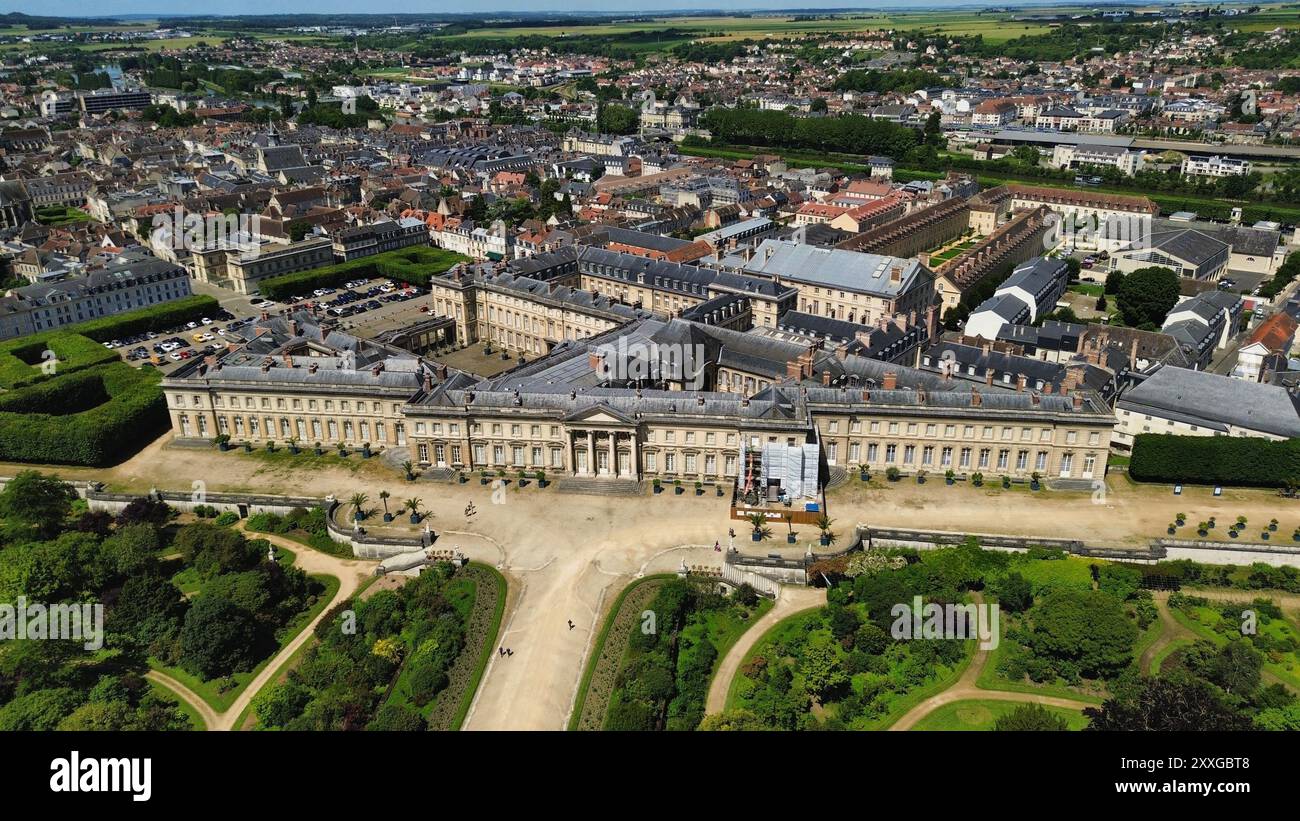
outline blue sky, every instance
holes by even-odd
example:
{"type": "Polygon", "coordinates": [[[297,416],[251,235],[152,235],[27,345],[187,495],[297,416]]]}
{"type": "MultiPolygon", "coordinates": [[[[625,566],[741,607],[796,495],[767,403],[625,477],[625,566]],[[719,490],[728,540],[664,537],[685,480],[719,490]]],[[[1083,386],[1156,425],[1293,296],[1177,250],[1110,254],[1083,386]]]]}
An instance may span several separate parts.
{"type": "MultiPolygon", "coordinates": [[[[150,15],[173,16],[193,14],[346,13],[410,13],[463,12],[469,10],[464,4],[425,0],[265,0],[112,0],[104,3],[88,4],[81,0],[0,0],[0,12],[17,11],[35,15],[77,16],[150,15]]],[[[644,10],[756,9],[832,8],[893,9],[914,8],[1047,5],[1051,2],[1018,2],[1012,0],[995,3],[988,0],[925,0],[921,3],[902,0],[877,0],[873,2],[853,2],[849,0],[632,0],[626,3],[607,0],[479,0],[478,6],[487,11],[550,11],[631,13],[644,10]]]]}

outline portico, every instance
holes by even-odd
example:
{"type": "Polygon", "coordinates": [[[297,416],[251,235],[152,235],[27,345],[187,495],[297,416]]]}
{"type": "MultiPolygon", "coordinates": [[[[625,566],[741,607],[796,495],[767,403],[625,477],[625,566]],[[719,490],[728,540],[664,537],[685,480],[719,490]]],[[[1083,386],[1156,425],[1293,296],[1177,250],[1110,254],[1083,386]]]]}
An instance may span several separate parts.
{"type": "Polygon", "coordinates": [[[574,476],[619,479],[639,479],[640,467],[637,422],[605,406],[596,406],[566,419],[566,427],[569,437],[570,460],[574,476]]]}

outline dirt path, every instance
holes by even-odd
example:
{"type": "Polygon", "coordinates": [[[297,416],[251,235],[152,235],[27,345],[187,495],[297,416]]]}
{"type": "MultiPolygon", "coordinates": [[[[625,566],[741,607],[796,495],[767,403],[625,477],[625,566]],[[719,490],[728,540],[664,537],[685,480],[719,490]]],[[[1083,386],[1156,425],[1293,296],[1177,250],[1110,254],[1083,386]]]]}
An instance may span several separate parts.
{"type": "MultiPolygon", "coordinates": [[[[165,685],[188,703],[198,709],[209,730],[231,730],[240,716],[263,687],[274,679],[282,665],[312,637],[315,628],[331,609],[354,594],[364,579],[372,574],[376,561],[337,558],[276,535],[243,531],[251,538],[265,538],[277,547],[290,551],[295,557],[294,565],[308,575],[329,575],[339,579],[339,588],[328,604],[288,643],[275,655],[249,683],[226,711],[217,714],[203,699],[176,680],[153,670],[146,676],[165,685]]],[[[234,527],[244,530],[244,521],[234,527]]]]}
{"type": "Polygon", "coordinates": [[[822,589],[783,585],[779,597],[772,608],[744,632],[722,660],[712,680],[706,706],[706,715],[724,712],[731,684],[745,656],[770,628],[781,620],[801,612],[826,605],[826,591],[822,589]]]}
{"type": "Polygon", "coordinates": [[[144,677],[163,686],[184,701],[196,711],[205,725],[204,729],[211,729],[218,725],[219,716],[205,701],[190,690],[180,682],[164,673],[152,669],[144,677]]]}
{"type": "Polygon", "coordinates": [[[1138,670],[1143,675],[1149,675],[1151,663],[1161,651],[1173,642],[1180,639],[1196,640],[1197,636],[1174,619],[1168,607],[1168,592],[1161,591],[1154,594],[1153,598],[1162,627],[1162,633],[1153,644],[1144,651],[1139,660],[1138,670]]]}

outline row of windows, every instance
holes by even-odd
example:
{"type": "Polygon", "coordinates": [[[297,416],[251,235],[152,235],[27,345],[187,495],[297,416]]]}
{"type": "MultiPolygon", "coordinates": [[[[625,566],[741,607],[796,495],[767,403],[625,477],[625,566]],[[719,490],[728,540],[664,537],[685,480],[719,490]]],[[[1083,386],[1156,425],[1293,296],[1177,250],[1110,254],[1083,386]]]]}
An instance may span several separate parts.
{"type": "MultiPolygon", "coordinates": [[[[383,402],[371,400],[325,400],[307,399],[305,408],[310,411],[319,411],[323,403],[323,411],[331,411],[381,414],[383,402]]],[[[266,410],[272,409],[272,401],[276,410],[303,410],[304,402],[301,398],[263,397],[243,396],[242,407],[246,409],[260,408],[266,410]]],[[[226,407],[235,408],[241,407],[241,397],[232,395],[227,398],[217,394],[212,396],[213,406],[219,408],[226,407]]],[[[183,394],[173,394],[173,405],[177,407],[186,407],[187,401],[183,394]]],[[[191,398],[193,407],[200,408],[204,406],[204,396],[195,393],[191,398]]],[[[393,402],[390,409],[393,415],[399,414],[402,404],[393,402]]]]}
{"type": "MultiPolygon", "coordinates": [[[[996,427],[992,425],[968,425],[961,425],[960,439],[990,439],[1035,441],[1035,428],[1006,426],[996,427]]],[[[866,430],[872,434],[886,433],[890,435],[923,436],[933,438],[940,436],[938,423],[925,423],[923,435],[921,424],[914,422],[902,423],[895,421],[886,422],[870,421],[866,430]]],[[[1054,441],[1054,428],[1038,428],[1036,441],[1045,442],[1054,441]]],[[[958,424],[944,424],[942,432],[943,438],[953,439],[958,437],[958,424]]],[[[825,424],[825,434],[832,435],[840,433],[840,420],[828,420],[825,424]]],[[[851,419],[847,426],[849,434],[863,433],[863,421],[851,419]]],[[[1079,440],[1079,430],[1066,430],[1065,435],[1065,444],[1076,444],[1079,440]]],[[[1087,444],[1094,446],[1100,445],[1100,431],[1088,431],[1087,444]]]]}
{"type": "MultiPolygon", "coordinates": [[[[849,464],[876,464],[963,469],[989,470],[1025,472],[1031,470],[1041,473],[1049,469],[1050,450],[1002,449],[943,446],[924,446],[868,442],[865,447],[860,443],[854,442],[849,444],[847,452],[849,464]]],[[[1061,475],[1070,475],[1073,469],[1074,453],[1061,453],[1059,465],[1061,475]]],[[[839,461],[839,443],[827,443],[827,461],[833,464],[839,461]]],[[[1083,471],[1090,476],[1095,467],[1096,454],[1087,452],[1084,457],[1083,471]]]]}

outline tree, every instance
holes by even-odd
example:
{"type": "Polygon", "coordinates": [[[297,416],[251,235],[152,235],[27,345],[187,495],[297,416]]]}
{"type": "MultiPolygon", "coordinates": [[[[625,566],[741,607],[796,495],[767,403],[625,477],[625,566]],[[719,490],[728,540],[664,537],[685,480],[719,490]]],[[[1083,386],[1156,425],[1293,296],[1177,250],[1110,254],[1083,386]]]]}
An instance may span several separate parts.
{"type": "Polygon", "coordinates": [[[762,731],[772,729],[758,716],[749,710],[739,709],[715,714],[707,715],[701,722],[698,729],[702,731],[762,731]]]}
{"type": "Polygon", "coordinates": [[[36,471],[27,470],[18,473],[0,492],[0,518],[11,520],[34,530],[42,536],[51,536],[58,532],[64,520],[70,513],[72,502],[76,495],[71,486],[63,482],[56,476],[46,476],[36,471]]]}
{"type": "Polygon", "coordinates": [[[258,634],[254,616],[226,599],[210,594],[199,596],[186,614],[180,634],[180,663],[183,668],[206,679],[221,677],[242,669],[251,669],[254,663],[258,634]]]}
{"type": "Polygon", "coordinates": [[[1107,699],[1099,708],[1086,708],[1083,713],[1091,720],[1087,730],[1176,732],[1181,731],[1240,731],[1252,729],[1251,719],[1235,711],[1222,702],[1208,683],[1192,678],[1144,678],[1133,691],[1107,699]]]}
{"type": "Polygon", "coordinates": [[[357,492],[350,497],[349,504],[353,511],[353,519],[359,521],[363,519],[365,515],[365,511],[364,507],[368,500],[368,494],[357,492]]]}
{"type": "Polygon", "coordinates": [[[997,585],[996,593],[1000,607],[1008,612],[1023,612],[1031,607],[1033,603],[1032,584],[1020,574],[1015,572],[1010,572],[997,585]]]}
{"type": "Polygon", "coordinates": [[[994,730],[1015,732],[1028,731],[1068,731],[1068,725],[1064,718],[1051,712],[1041,705],[1032,703],[1018,705],[1010,712],[998,717],[994,725],[994,730]]]}
{"type": "Polygon", "coordinates": [[[1131,650],[1137,635],[1137,628],[1127,615],[1120,601],[1109,594],[1097,591],[1059,590],[1047,595],[1033,613],[1033,627],[1027,640],[1035,655],[1047,661],[1059,672],[1073,665],[1081,675],[1093,677],[1104,677],[1119,672],[1131,662],[1131,650]]]}
{"type": "Polygon", "coordinates": [[[1178,276],[1172,269],[1156,266],[1152,266],[1135,270],[1124,277],[1118,291],[1117,304],[1125,323],[1133,327],[1159,327],[1177,302],[1180,293],[1178,276]]]}
{"type": "Polygon", "coordinates": [[[799,667],[804,676],[810,691],[819,696],[827,696],[846,685],[849,680],[833,645],[819,644],[808,644],[800,658],[799,667]]]}
{"type": "Polygon", "coordinates": [[[599,107],[597,118],[597,127],[601,133],[625,135],[634,133],[637,129],[639,122],[639,116],[638,112],[628,107],[613,103],[607,103],[599,107]]]}

